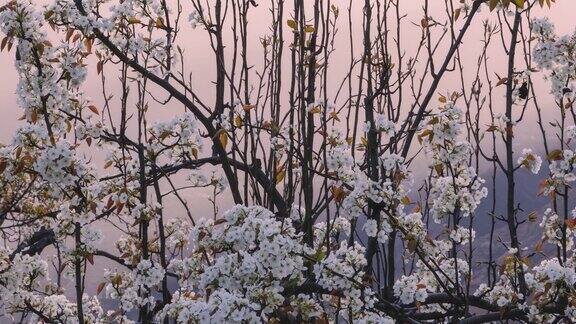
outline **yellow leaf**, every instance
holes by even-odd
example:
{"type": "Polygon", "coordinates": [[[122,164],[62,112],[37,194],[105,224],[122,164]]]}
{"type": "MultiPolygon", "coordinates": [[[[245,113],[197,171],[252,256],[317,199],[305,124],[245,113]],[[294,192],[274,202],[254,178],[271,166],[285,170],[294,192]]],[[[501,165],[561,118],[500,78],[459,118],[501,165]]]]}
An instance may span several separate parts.
{"type": "Polygon", "coordinates": [[[284,169],[277,171],[275,178],[275,183],[277,184],[283,181],[285,177],[286,173],[285,169],[284,169]]]}
{"type": "Polygon", "coordinates": [[[312,33],[316,30],[315,29],[312,25],[307,25],[305,29],[305,32],[308,33],[312,33]]]}
{"type": "Polygon", "coordinates": [[[407,205],[411,204],[411,201],[409,197],[408,196],[404,196],[401,200],[401,202],[403,205],[407,205]]]}
{"type": "Polygon", "coordinates": [[[219,139],[221,144],[224,149],[227,147],[228,141],[228,135],[226,131],[222,130],[219,135],[219,139]]]}
{"type": "Polygon", "coordinates": [[[562,160],[563,158],[563,152],[560,150],[553,150],[555,151],[550,152],[547,157],[549,161],[555,161],[562,160]]]}
{"type": "Polygon", "coordinates": [[[537,215],[536,211],[533,211],[528,214],[528,220],[531,222],[536,222],[537,220],[537,215]]]}
{"type": "Polygon", "coordinates": [[[334,111],[330,113],[330,117],[337,121],[341,121],[340,120],[338,116],[337,112],[334,111]]]}
{"type": "Polygon", "coordinates": [[[295,21],[291,19],[290,18],[287,22],[287,25],[294,30],[298,29],[297,28],[297,24],[296,21],[295,21]]]}
{"type": "Polygon", "coordinates": [[[243,121],[240,115],[236,115],[234,121],[234,122],[235,127],[239,127],[238,128],[243,126],[243,121]]]}
{"type": "Polygon", "coordinates": [[[44,13],[44,18],[47,20],[51,18],[55,12],[53,11],[55,10],[49,10],[44,13]]]}
{"type": "Polygon", "coordinates": [[[309,112],[309,113],[313,114],[317,114],[321,112],[322,111],[320,106],[316,106],[312,108],[309,112]]]}
{"type": "Polygon", "coordinates": [[[437,174],[439,175],[443,175],[443,165],[441,164],[438,164],[434,165],[434,168],[437,174]]]}
{"type": "Polygon", "coordinates": [[[512,1],[517,7],[521,9],[524,8],[525,0],[512,0],[512,1]]]}
{"type": "Polygon", "coordinates": [[[128,22],[129,24],[133,24],[140,23],[141,21],[141,20],[135,17],[130,17],[129,19],[128,17],[128,22]]]}
{"type": "Polygon", "coordinates": [[[162,17],[159,17],[157,18],[155,23],[157,28],[164,28],[166,27],[164,23],[164,21],[162,17]]]}
{"type": "Polygon", "coordinates": [[[257,106],[254,105],[243,105],[243,109],[245,112],[249,112],[249,111],[257,106]]]}
{"type": "Polygon", "coordinates": [[[500,1],[498,0],[490,0],[489,3],[489,7],[491,12],[492,11],[496,8],[500,1]]]}
{"type": "Polygon", "coordinates": [[[341,203],[346,196],[346,192],[339,186],[332,186],[331,191],[334,198],[337,203],[341,203]]]}
{"type": "Polygon", "coordinates": [[[111,280],[111,282],[112,284],[117,286],[121,284],[122,282],[122,276],[120,275],[115,275],[111,280]]]}
{"type": "Polygon", "coordinates": [[[162,141],[169,137],[172,133],[169,131],[163,131],[159,136],[158,138],[162,141]]]}

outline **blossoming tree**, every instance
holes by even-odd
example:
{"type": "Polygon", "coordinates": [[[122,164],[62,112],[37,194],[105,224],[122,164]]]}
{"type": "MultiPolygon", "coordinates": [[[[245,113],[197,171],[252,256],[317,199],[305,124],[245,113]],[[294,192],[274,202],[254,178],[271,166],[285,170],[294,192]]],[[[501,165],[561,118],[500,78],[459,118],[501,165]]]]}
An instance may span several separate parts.
{"type": "Polygon", "coordinates": [[[422,17],[406,17],[401,0],[330,1],[238,0],[52,0],[43,6],[31,0],[14,0],[0,8],[1,50],[13,56],[18,77],[17,94],[22,117],[12,139],[0,146],[0,306],[5,320],[74,323],[144,322],[221,323],[295,322],[414,323],[434,321],[476,323],[510,320],[528,322],[571,322],[576,320],[576,274],[574,248],[576,217],[570,197],[576,156],[572,149],[575,138],[576,35],[558,36],[550,19],[532,17],[555,5],[554,0],[421,0],[422,17]],[[543,177],[540,194],[547,202],[542,211],[525,212],[517,195],[516,181],[530,173],[543,177]],[[536,129],[542,141],[529,148],[517,147],[526,111],[536,112],[536,129]],[[189,45],[211,55],[210,77],[189,72],[189,45]],[[558,119],[549,124],[533,79],[544,77],[549,82],[545,93],[556,102],[558,119]],[[481,27],[482,36],[474,70],[465,69],[470,29],[481,27]],[[487,253],[481,253],[475,240],[478,223],[491,223],[487,253]],[[540,241],[523,241],[522,230],[527,226],[538,227],[540,241]],[[494,67],[489,52],[504,53],[507,61],[502,69],[494,67]],[[98,99],[87,96],[89,79],[100,81],[98,99]],[[409,28],[418,30],[419,38],[407,42],[402,33],[409,28]],[[265,30],[252,26],[253,20],[265,20],[265,30]],[[249,39],[261,36],[257,50],[249,39]],[[163,106],[174,109],[157,117],[163,106]],[[193,193],[209,192],[207,200],[193,193]],[[458,80],[447,88],[446,79],[458,80]]]}

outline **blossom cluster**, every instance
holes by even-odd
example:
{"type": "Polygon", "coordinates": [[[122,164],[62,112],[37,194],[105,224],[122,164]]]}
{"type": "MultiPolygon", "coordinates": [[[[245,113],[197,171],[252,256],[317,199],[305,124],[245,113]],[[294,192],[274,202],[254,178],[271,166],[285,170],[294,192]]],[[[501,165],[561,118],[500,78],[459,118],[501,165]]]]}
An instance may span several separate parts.
{"type": "Polygon", "coordinates": [[[533,58],[538,67],[549,72],[547,76],[551,84],[551,93],[558,99],[564,99],[570,102],[574,97],[574,91],[576,91],[576,86],[574,82],[576,75],[573,65],[576,59],[574,49],[576,46],[576,34],[560,36],[557,36],[554,30],[554,25],[548,17],[533,20],[531,27],[533,32],[537,38],[537,42],[533,50],[533,58]]]}
{"type": "Polygon", "coordinates": [[[477,175],[474,168],[469,167],[469,160],[472,149],[471,144],[459,139],[462,129],[462,112],[453,102],[449,101],[437,113],[428,118],[426,127],[421,132],[418,137],[432,157],[432,167],[436,175],[432,182],[431,196],[433,200],[432,205],[432,214],[435,221],[439,223],[443,219],[456,213],[466,217],[476,210],[481,200],[487,196],[487,189],[483,186],[484,180],[477,175]]]}
{"type": "Polygon", "coordinates": [[[173,296],[172,302],[163,309],[158,316],[174,318],[179,322],[198,321],[257,322],[279,316],[288,304],[291,313],[309,319],[340,315],[326,313],[331,311],[327,305],[336,297],[330,294],[320,294],[315,297],[302,294],[286,295],[287,290],[296,291],[307,282],[306,265],[314,261],[314,280],[326,291],[343,293],[336,298],[350,307],[346,309],[354,319],[367,316],[382,316],[377,313],[367,312],[366,306],[373,302],[370,289],[354,282],[362,277],[362,269],[366,264],[362,247],[357,245],[349,248],[344,244],[328,255],[302,245],[300,237],[291,225],[278,221],[270,211],[260,207],[235,206],[224,214],[222,220],[208,221],[192,229],[194,250],[189,258],[172,261],[169,268],[179,276],[180,288],[173,296]],[[212,255],[212,259],[206,259],[207,252],[212,255]]]}

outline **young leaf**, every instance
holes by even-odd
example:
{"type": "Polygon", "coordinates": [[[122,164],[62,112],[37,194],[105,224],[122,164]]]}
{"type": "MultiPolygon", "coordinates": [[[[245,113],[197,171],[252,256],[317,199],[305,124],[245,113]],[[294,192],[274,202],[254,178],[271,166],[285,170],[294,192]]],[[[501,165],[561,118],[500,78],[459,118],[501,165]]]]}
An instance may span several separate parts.
{"type": "Polygon", "coordinates": [[[287,22],[287,25],[294,30],[298,29],[297,28],[297,24],[296,21],[295,21],[291,19],[290,18],[287,22]]]}
{"type": "Polygon", "coordinates": [[[535,211],[533,211],[528,214],[528,220],[531,222],[536,222],[537,220],[537,212],[535,211]]]}
{"type": "Polygon", "coordinates": [[[165,23],[164,25],[164,21],[162,17],[158,17],[155,22],[156,27],[162,29],[162,28],[166,28],[165,23]]]}
{"type": "Polygon", "coordinates": [[[99,61],[97,64],[97,72],[98,76],[102,71],[103,67],[103,61],[99,61]]]}
{"type": "Polygon", "coordinates": [[[454,21],[457,21],[461,13],[461,8],[457,8],[454,13],[454,21]]]}
{"type": "Polygon", "coordinates": [[[407,205],[411,204],[411,201],[409,197],[408,196],[404,196],[401,200],[401,202],[403,205],[407,205]]]}
{"type": "Polygon", "coordinates": [[[549,161],[555,161],[562,160],[563,158],[563,154],[562,150],[554,150],[549,153],[547,157],[549,161]]]}
{"type": "Polygon", "coordinates": [[[423,18],[421,21],[421,26],[424,28],[428,27],[429,25],[428,19],[427,18],[423,18]]]}
{"type": "Polygon", "coordinates": [[[219,140],[221,144],[224,149],[227,147],[228,141],[228,135],[226,131],[222,130],[219,135],[219,140]]]}
{"type": "Polygon", "coordinates": [[[98,296],[105,287],[106,285],[106,282],[102,282],[100,283],[99,283],[96,290],[96,293],[98,296]]]}
{"type": "Polygon", "coordinates": [[[414,238],[410,238],[407,245],[408,249],[411,253],[415,252],[417,247],[417,242],[414,238]]]}
{"type": "Polygon", "coordinates": [[[7,166],[7,160],[4,158],[0,158],[0,173],[3,173],[5,170],[7,166]]]}
{"type": "Polygon", "coordinates": [[[522,9],[524,8],[525,0],[511,0],[518,8],[522,9]]]}
{"type": "Polygon", "coordinates": [[[249,112],[249,111],[257,106],[254,105],[243,105],[242,107],[245,112],[249,112]]]}
{"type": "Polygon", "coordinates": [[[496,8],[500,1],[498,0],[490,0],[489,3],[489,7],[490,11],[492,11],[496,8]]]}
{"type": "Polygon", "coordinates": [[[507,77],[504,77],[500,79],[499,80],[496,84],[496,87],[504,84],[507,83],[508,79],[507,77]]]}
{"type": "Polygon", "coordinates": [[[284,169],[277,171],[275,178],[275,183],[277,184],[283,181],[285,177],[286,173],[285,169],[284,169]]]}
{"type": "Polygon", "coordinates": [[[94,113],[94,114],[99,115],[99,111],[98,111],[97,107],[93,106],[95,105],[91,105],[87,107],[94,113]]]}
{"type": "Polygon", "coordinates": [[[132,17],[128,18],[128,23],[131,24],[136,24],[141,22],[141,20],[135,17],[132,17]]]}

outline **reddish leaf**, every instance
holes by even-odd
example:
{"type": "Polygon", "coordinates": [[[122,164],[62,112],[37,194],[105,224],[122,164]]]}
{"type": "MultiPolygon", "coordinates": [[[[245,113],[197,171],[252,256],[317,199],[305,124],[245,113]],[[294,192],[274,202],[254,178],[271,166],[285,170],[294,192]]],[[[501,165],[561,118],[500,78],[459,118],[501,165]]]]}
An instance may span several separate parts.
{"type": "Polygon", "coordinates": [[[96,106],[92,105],[88,106],[88,107],[94,114],[99,115],[99,112],[96,106]]]}

